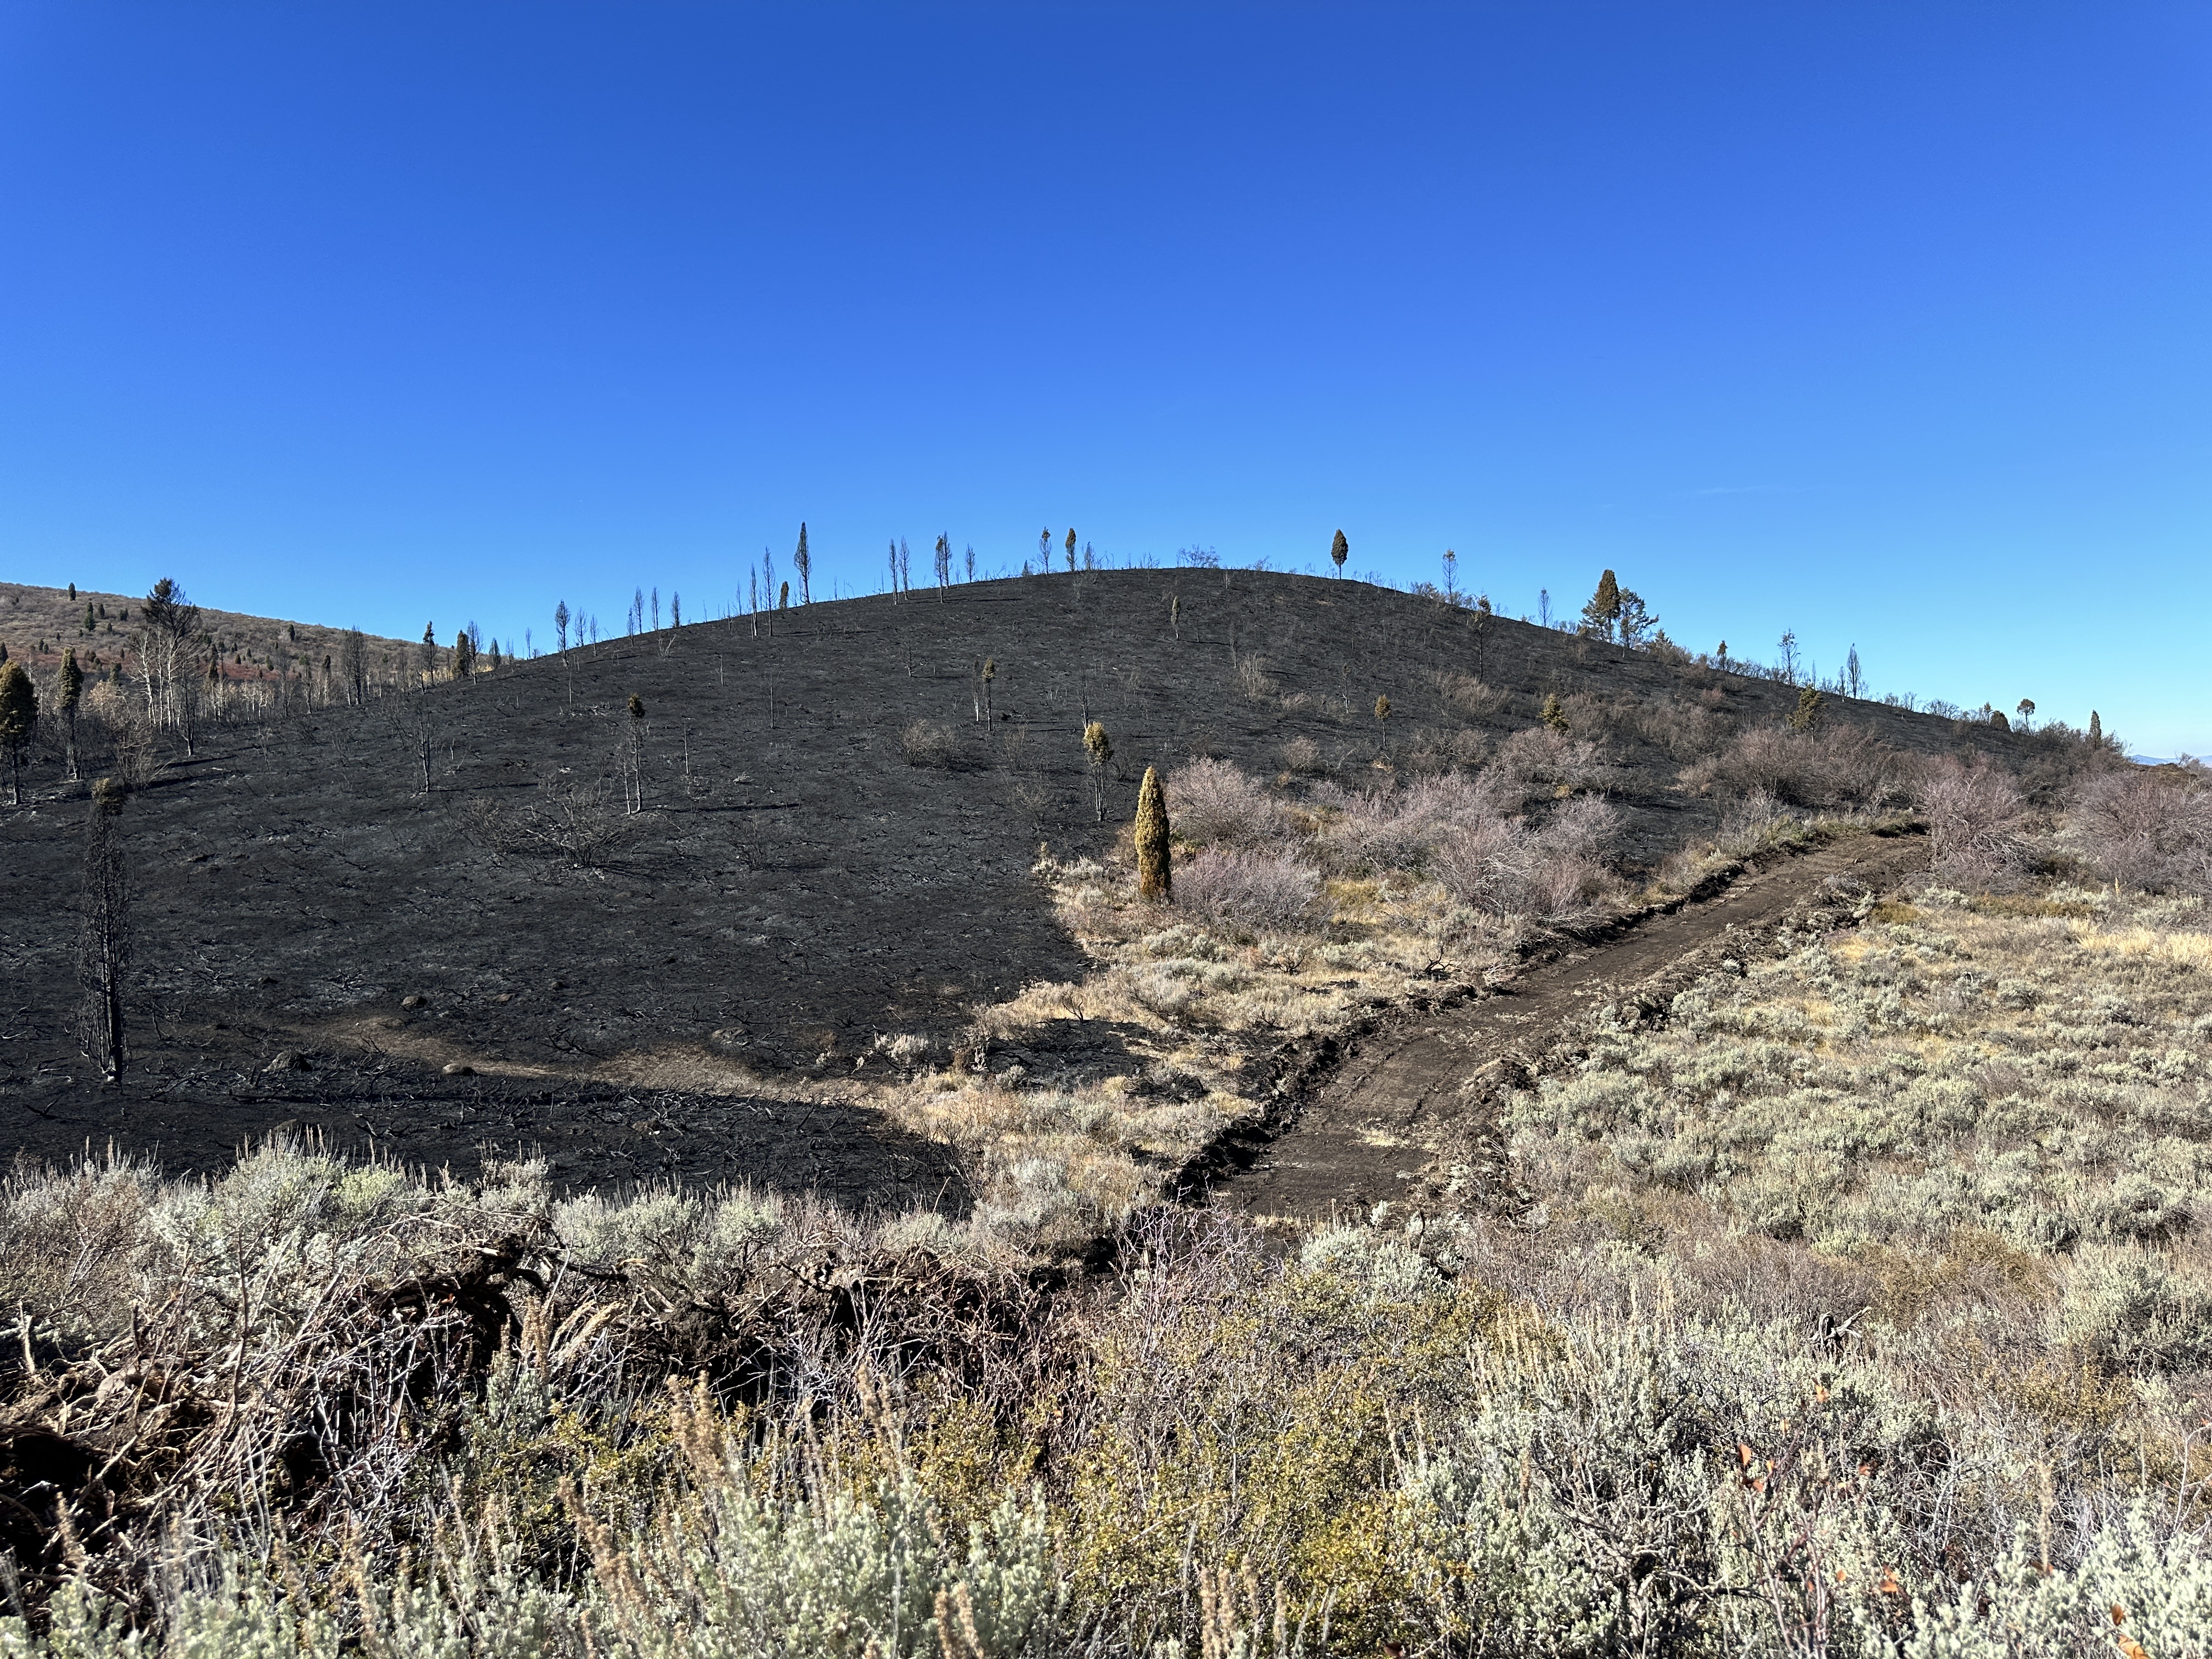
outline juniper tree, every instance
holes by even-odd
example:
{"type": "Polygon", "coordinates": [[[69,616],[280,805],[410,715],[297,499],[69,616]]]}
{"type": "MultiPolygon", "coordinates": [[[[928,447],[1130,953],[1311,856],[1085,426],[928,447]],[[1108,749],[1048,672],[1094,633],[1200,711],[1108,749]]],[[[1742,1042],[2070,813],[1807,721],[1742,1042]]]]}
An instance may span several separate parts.
{"type": "Polygon", "coordinates": [[[476,659],[476,645],[468,630],[465,629],[457,632],[451,654],[451,670],[453,679],[465,683],[474,672],[476,659]]]}
{"type": "Polygon", "coordinates": [[[82,1052],[100,1067],[106,1084],[120,1082],[127,1059],[123,989],[132,956],[131,881],[117,823],[125,799],[124,788],[113,780],[102,778],[95,787],[88,818],[83,862],[83,904],[78,957],[79,981],[82,994],[81,1031],[82,1052]]]}
{"type": "Polygon", "coordinates": [[[1066,561],[1070,574],[1073,574],[1076,568],[1076,559],[1077,533],[1073,526],[1066,532],[1065,544],[1066,561]]]}
{"type": "Polygon", "coordinates": [[[1172,897],[1172,875],[1170,853],[1170,828],[1162,786],[1156,768],[1147,765],[1141,782],[1132,835],[1138,867],[1140,898],[1163,903],[1172,897]]]}
{"type": "Polygon", "coordinates": [[[2017,703],[2015,711],[2022,730],[2032,730],[2032,722],[2037,706],[2032,699],[2023,698],[2017,703]]]}
{"type": "Polygon", "coordinates": [[[777,606],[779,611],[788,608],[790,598],[790,582],[787,580],[781,582],[778,597],[777,606]]]}
{"type": "Polygon", "coordinates": [[[1621,614],[1622,604],[1621,593],[1614,572],[1608,568],[1603,571],[1591,599],[1583,606],[1582,632],[1589,636],[1609,640],[1613,637],[1615,626],[1621,614]]]}
{"type": "Polygon", "coordinates": [[[19,662],[0,663],[0,749],[6,750],[12,805],[21,806],[20,759],[21,747],[35,728],[38,701],[31,678],[19,662]]]}
{"type": "Polygon", "coordinates": [[[1103,823],[1105,816],[1105,768],[1114,757],[1109,737],[1103,722],[1093,720],[1085,726],[1083,737],[1091,783],[1097,821],[1103,823]]]}
{"type": "Polygon", "coordinates": [[[2091,713],[2087,731],[2087,740],[2092,745],[2102,747],[2105,739],[2099,712],[2094,708],[2091,713]]]}
{"type": "Polygon", "coordinates": [[[811,556],[806,524],[802,520],[793,562],[799,579],[802,604],[811,604],[811,556]]]}
{"type": "Polygon", "coordinates": [[[82,695],[83,676],[72,647],[64,652],[58,676],[59,708],[65,732],[68,777],[72,782],[79,778],[78,753],[76,744],[76,715],[82,695]]]}
{"type": "Polygon", "coordinates": [[[1334,533],[1330,550],[1330,557],[1336,568],[1337,574],[1341,577],[1349,553],[1348,541],[1344,532],[1340,528],[1334,533]]]}
{"type": "Polygon", "coordinates": [[[1787,723],[1791,730],[1807,733],[1813,731],[1821,720],[1823,707],[1823,696],[1818,689],[1809,685],[1800,689],[1796,707],[1788,717],[1787,723]]]}
{"type": "Polygon", "coordinates": [[[1563,704],[1556,693],[1547,693],[1540,710],[1540,718],[1543,725],[1554,731],[1564,733],[1569,730],[1570,723],[1563,704]]]}

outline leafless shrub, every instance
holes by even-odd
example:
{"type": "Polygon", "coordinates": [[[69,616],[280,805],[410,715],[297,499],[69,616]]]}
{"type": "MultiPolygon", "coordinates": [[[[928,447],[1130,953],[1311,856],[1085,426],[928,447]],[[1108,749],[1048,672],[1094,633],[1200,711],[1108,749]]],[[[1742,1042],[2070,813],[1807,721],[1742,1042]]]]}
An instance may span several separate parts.
{"type": "Polygon", "coordinates": [[[1974,888],[1993,890],[2015,884],[2027,863],[2027,850],[2022,830],[2025,810],[2021,793],[2008,775],[1978,757],[1971,766],[1947,756],[1924,770],[1917,790],[1917,804],[1927,819],[1933,844],[1932,870],[1939,879],[1974,888]]]}
{"type": "Polygon", "coordinates": [[[940,722],[921,720],[908,723],[901,731],[899,739],[902,754],[910,766],[945,769],[953,765],[954,743],[951,731],[940,722]]]}
{"type": "Polygon", "coordinates": [[[1318,871],[1291,854],[1231,848],[1206,849],[1176,872],[1175,903],[1218,925],[1252,927],[1286,927],[1304,925],[1311,918],[1322,881],[1318,871]]]}
{"type": "Polygon", "coordinates": [[[1279,842],[1290,833],[1290,820],[1283,807],[1260,782],[1230,762],[1201,758],[1183,763],[1166,780],[1168,808],[1173,831],[1193,843],[1231,847],[1256,847],[1279,842]]]}
{"type": "Polygon", "coordinates": [[[2068,838],[2100,876],[2127,886],[2212,895],[2212,790],[2201,776],[2147,769],[2106,774],[2090,781],[2069,815],[2068,838]]]}
{"type": "Polygon", "coordinates": [[[1522,799],[1534,794],[1563,794],[1583,792],[1601,786],[1607,770],[1596,743],[1572,732],[1540,726],[1516,732],[1504,740],[1490,770],[1498,782],[1522,799]]]}
{"type": "Polygon", "coordinates": [[[469,802],[466,815],[469,829],[480,842],[499,852],[549,854],[565,857],[577,868],[597,868],[640,833],[636,818],[619,809],[606,781],[556,775],[541,783],[537,801],[517,811],[482,798],[469,802]]]}
{"type": "Polygon", "coordinates": [[[1302,735],[1291,738],[1283,744],[1282,756],[1285,765],[1291,772],[1303,775],[1315,775],[1324,769],[1321,751],[1314,739],[1302,735]]]}
{"type": "Polygon", "coordinates": [[[1475,676],[1439,670],[1430,676],[1431,685],[1448,705],[1470,720],[1486,720],[1503,712],[1508,698],[1504,691],[1484,683],[1475,676]]]}
{"type": "Polygon", "coordinates": [[[1437,848],[1431,864],[1435,874],[1456,899],[1475,910],[1502,916],[1559,921],[1586,909],[1609,884],[1600,860],[1617,838],[1623,821],[1618,809],[1597,797],[1583,796],[1565,803],[1542,824],[1532,827],[1525,819],[1497,817],[1455,826],[1437,848]]]}
{"type": "Polygon", "coordinates": [[[1721,793],[1748,796],[1762,793],[1784,804],[1810,808],[1845,806],[1877,807],[1903,793],[1899,757],[1869,732],[1841,727],[1800,732],[1780,727],[1761,727],[1741,734],[1724,750],[1692,765],[1681,774],[1683,782],[1698,793],[1721,793]]]}

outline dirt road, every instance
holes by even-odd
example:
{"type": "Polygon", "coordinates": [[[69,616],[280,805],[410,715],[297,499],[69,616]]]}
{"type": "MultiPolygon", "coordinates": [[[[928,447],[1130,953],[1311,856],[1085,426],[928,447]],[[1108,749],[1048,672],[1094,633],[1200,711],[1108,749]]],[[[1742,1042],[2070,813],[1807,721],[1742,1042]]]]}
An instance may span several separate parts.
{"type": "Polygon", "coordinates": [[[1533,966],[1480,1000],[1393,1022],[1350,1041],[1331,1069],[1305,1093],[1304,1109],[1280,1133],[1224,1148],[1228,1167],[1212,1186],[1213,1200],[1255,1215],[1312,1221],[1401,1197],[1424,1183],[1422,1168],[1443,1158],[1472,1166],[1477,1184],[1504,1182],[1504,1154],[1480,1086],[1486,1077],[1507,1081],[1532,1073],[1559,1041],[1605,1003],[1665,987],[1665,981],[1707,965],[1797,913],[1832,902],[1836,922],[1848,916],[1855,892],[1880,892],[1927,862],[1923,837],[1854,836],[1740,876],[1718,895],[1642,919],[1617,935],[1533,966]]]}

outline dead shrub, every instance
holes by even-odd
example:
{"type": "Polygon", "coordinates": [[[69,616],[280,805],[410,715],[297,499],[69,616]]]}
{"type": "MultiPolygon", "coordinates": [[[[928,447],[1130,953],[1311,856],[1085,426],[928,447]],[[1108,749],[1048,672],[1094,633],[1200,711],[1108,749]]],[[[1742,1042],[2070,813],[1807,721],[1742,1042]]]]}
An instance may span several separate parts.
{"type": "Polygon", "coordinates": [[[471,799],[466,809],[466,823],[476,839],[495,852],[555,854],[567,858],[576,868],[597,868],[635,837],[641,830],[636,817],[618,809],[606,779],[590,780],[556,775],[542,781],[536,801],[518,811],[484,799],[471,799]]]}
{"type": "Polygon", "coordinates": [[[1970,766],[1948,756],[1924,769],[1917,792],[1917,804],[1928,822],[1932,844],[1931,868],[1937,879],[1975,889],[1994,890],[2016,884],[2027,865],[2028,852],[2023,830],[2025,804],[2013,779],[1979,757],[1970,766]]]}
{"type": "Polygon", "coordinates": [[[1502,744],[1487,776],[1493,778],[1501,795],[1511,793],[1516,805],[1532,796],[1560,795],[1587,791],[1601,786],[1607,770],[1596,743],[1550,726],[1539,726],[1514,733],[1502,744]]]}
{"type": "Polygon", "coordinates": [[[2212,895],[2212,790],[2199,775],[2148,769],[2107,774],[2089,782],[2069,815],[2068,836],[2084,860],[2103,878],[2125,886],[2212,895]]]}
{"type": "Polygon", "coordinates": [[[1176,833],[1194,844],[1235,847],[1255,847],[1280,841],[1291,832],[1290,822],[1282,805],[1271,796],[1261,783],[1230,762],[1203,758],[1188,761],[1171,773],[1165,786],[1170,821],[1176,833]]]}
{"type": "Polygon", "coordinates": [[[919,719],[904,726],[900,733],[900,749],[908,766],[947,769],[954,763],[955,750],[952,732],[941,722],[919,719]]]}
{"type": "Polygon", "coordinates": [[[1844,727],[1799,731],[1781,727],[1760,727],[1743,733],[1720,752],[1692,764],[1681,774],[1682,782],[1697,793],[1723,793],[1747,797],[1762,793],[1785,805],[1817,809],[1843,806],[1878,807],[1902,793],[1899,757],[1869,733],[1844,727]]]}
{"type": "Polygon", "coordinates": [[[1478,720],[1490,720],[1503,712],[1507,703],[1507,693],[1471,675],[1440,671],[1430,676],[1432,687],[1448,705],[1468,719],[1478,720]]]}
{"type": "Polygon", "coordinates": [[[1202,852],[1176,872],[1174,903],[1218,925],[1253,928],[1301,927],[1313,921],[1322,884],[1320,872],[1291,854],[1224,847],[1202,852]]]}

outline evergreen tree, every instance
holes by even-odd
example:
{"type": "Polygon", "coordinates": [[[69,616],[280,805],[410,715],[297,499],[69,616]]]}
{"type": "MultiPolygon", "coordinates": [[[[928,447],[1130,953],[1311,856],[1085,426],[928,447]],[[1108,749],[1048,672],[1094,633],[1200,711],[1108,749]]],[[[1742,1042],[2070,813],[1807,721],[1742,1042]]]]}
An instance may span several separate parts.
{"type": "Polygon", "coordinates": [[[4,749],[8,762],[12,805],[21,806],[20,756],[21,748],[35,728],[38,701],[31,679],[19,662],[0,663],[0,749],[4,749]]]}
{"type": "Polygon", "coordinates": [[[1162,787],[1156,768],[1147,765],[1141,781],[1133,833],[1142,899],[1163,903],[1172,897],[1172,875],[1170,853],[1170,829],[1162,787]]]}
{"type": "Polygon", "coordinates": [[[70,781],[77,781],[79,775],[76,734],[76,713],[81,701],[83,675],[72,647],[64,651],[59,673],[59,708],[64,725],[67,751],[68,775],[70,781]]]}
{"type": "Polygon", "coordinates": [[[1077,534],[1075,529],[1071,527],[1066,532],[1065,544],[1065,555],[1069,573],[1073,574],[1076,568],[1076,557],[1077,534]]]}
{"type": "Polygon", "coordinates": [[[1330,551],[1330,556],[1336,568],[1338,575],[1341,576],[1348,557],[1349,550],[1347,539],[1344,532],[1340,528],[1334,533],[1330,551]]]}
{"type": "Polygon", "coordinates": [[[1621,593],[1614,572],[1609,568],[1603,571],[1592,599],[1583,607],[1582,632],[1589,636],[1609,640],[1614,637],[1615,626],[1620,616],[1622,605],[1621,593]]]}
{"type": "Polygon", "coordinates": [[[811,604],[811,556],[806,524],[802,520],[793,560],[794,568],[799,577],[801,604],[811,604]]]}
{"type": "Polygon", "coordinates": [[[476,647],[469,631],[465,629],[457,632],[451,654],[452,676],[455,680],[465,682],[475,672],[476,647]]]}
{"type": "Polygon", "coordinates": [[[2087,738],[2090,744],[2095,746],[2103,746],[2104,736],[2099,713],[2093,708],[2090,717],[2087,731],[2087,738]]]}
{"type": "Polygon", "coordinates": [[[434,623],[427,623],[419,651],[419,665],[422,680],[426,683],[434,675],[438,663],[438,649],[434,638],[434,623]]]}
{"type": "Polygon", "coordinates": [[[1564,733],[1569,730],[1570,724],[1563,705],[1556,693],[1547,693],[1540,712],[1540,720],[1547,728],[1564,733]]]}
{"type": "Polygon", "coordinates": [[[1788,717],[1787,723],[1790,729],[1802,732],[1812,732],[1820,722],[1823,710],[1823,696],[1817,688],[1808,685],[1800,689],[1796,708],[1788,717]]]}

